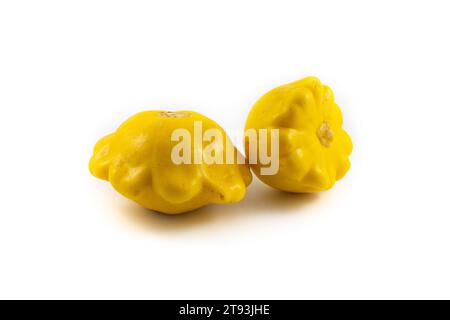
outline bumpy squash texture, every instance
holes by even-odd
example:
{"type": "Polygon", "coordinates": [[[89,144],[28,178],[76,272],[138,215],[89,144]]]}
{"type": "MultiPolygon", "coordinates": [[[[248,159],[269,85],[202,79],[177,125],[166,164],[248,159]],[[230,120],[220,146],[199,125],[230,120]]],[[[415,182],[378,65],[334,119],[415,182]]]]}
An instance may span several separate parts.
{"type": "MultiPolygon", "coordinates": [[[[135,115],[127,120],[113,133],[106,136],[97,142],[89,165],[90,171],[95,177],[109,181],[119,193],[145,207],[162,213],[175,214],[190,211],[211,203],[224,203],[237,202],[243,198],[252,178],[248,166],[235,164],[174,164],[171,158],[172,149],[178,142],[171,139],[173,130],[182,128],[194,133],[194,121],[201,121],[204,130],[211,128],[220,129],[225,139],[226,134],[218,124],[202,115],[191,111],[168,112],[164,111],[147,111],[135,115]]],[[[203,142],[201,148],[206,147],[203,142]]],[[[192,154],[197,151],[192,150],[192,154]]]]}
{"type": "MultiPolygon", "coordinates": [[[[260,175],[261,163],[252,164],[252,170],[264,183],[281,190],[300,193],[316,192],[330,189],[336,181],[342,178],[350,168],[349,156],[353,150],[352,142],[348,134],[342,129],[343,119],[341,111],[335,102],[332,90],[314,77],[310,77],[278,87],[268,92],[258,100],[250,112],[246,124],[247,129],[279,129],[279,171],[274,175],[260,175]]],[[[247,157],[249,149],[249,140],[245,141],[247,157]]]]}

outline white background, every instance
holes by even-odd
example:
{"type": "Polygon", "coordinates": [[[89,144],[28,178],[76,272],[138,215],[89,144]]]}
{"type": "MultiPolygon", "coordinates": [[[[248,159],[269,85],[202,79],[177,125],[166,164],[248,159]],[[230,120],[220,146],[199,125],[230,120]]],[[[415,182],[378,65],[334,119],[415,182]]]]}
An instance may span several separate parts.
{"type": "Polygon", "coordinates": [[[0,298],[268,298],[450,298],[450,242],[449,167],[450,7],[445,1],[29,1],[0,1],[0,168],[0,298]],[[193,109],[215,119],[225,128],[242,129],[250,106],[270,88],[313,74],[334,89],[336,100],[343,110],[345,127],[355,142],[351,170],[331,191],[313,196],[283,194],[264,186],[255,178],[243,202],[231,205],[212,205],[185,216],[165,216],[144,210],[116,193],[108,183],[89,176],[88,163],[95,141],[116,128],[127,117],[144,109],[193,109]]]}

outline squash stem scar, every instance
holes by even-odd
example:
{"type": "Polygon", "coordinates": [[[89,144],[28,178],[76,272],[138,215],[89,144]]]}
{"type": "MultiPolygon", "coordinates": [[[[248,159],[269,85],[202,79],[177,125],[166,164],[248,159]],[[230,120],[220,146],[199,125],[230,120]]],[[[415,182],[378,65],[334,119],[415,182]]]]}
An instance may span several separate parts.
{"type": "Polygon", "coordinates": [[[317,135],[321,144],[326,147],[330,147],[330,145],[333,139],[334,134],[328,122],[324,121],[319,127],[317,131],[317,135]]]}
{"type": "Polygon", "coordinates": [[[161,112],[160,112],[159,116],[165,118],[185,118],[190,116],[190,114],[186,112],[178,111],[179,112],[167,111],[163,111],[161,112]]]}

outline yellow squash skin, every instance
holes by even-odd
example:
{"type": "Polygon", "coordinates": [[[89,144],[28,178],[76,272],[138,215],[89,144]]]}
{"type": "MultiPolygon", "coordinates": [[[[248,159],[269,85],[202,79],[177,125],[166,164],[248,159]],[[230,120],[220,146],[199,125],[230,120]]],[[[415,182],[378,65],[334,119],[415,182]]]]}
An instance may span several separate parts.
{"type": "MultiPolygon", "coordinates": [[[[164,213],[173,214],[181,213],[193,210],[210,203],[227,203],[240,201],[245,196],[246,188],[250,183],[252,178],[250,170],[246,165],[230,164],[176,164],[172,162],[171,156],[172,148],[180,142],[170,140],[174,129],[187,129],[193,136],[194,126],[194,121],[201,121],[203,131],[213,127],[221,131],[225,140],[227,136],[223,129],[213,121],[202,115],[191,111],[168,112],[164,111],[146,111],[136,114],[127,120],[113,133],[99,140],[95,146],[93,155],[89,165],[90,172],[97,178],[108,180],[119,193],[147,208],[164,213]]],[[[202,148],[210,142],[200,144],[202,148]]]]}
{"type": "MultiPolygon", "coordinates": [[[[342,128],[343,120],[341,111],[335,102],[332,90],[326,85],[321,84],[320,80],[314,77],[310,77],[278,87],[268,92],[258,100],[250,112],[246,124],[246,129],[269,129],[269,133],[272,128],[279,129],[279,153],[280,157],[278,174],[272,175],[260,175],[261,164],[252,164],[252,170],[263,182],[275,188],[289,192],[304,193],[316,192],[330,189],[336,181],[342,178],[350,168],[350,163],[348,158],[352,151],[352,142],[349,136],[342,128]]],[[[247,157],[249,148],[248,140],[245,140],[247,157]]]]}

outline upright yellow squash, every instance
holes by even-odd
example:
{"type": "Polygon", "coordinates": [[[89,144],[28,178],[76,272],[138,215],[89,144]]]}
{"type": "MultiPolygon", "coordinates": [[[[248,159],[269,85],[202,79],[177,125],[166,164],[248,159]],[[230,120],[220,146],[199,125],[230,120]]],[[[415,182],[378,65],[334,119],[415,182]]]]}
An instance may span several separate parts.
{"type": "MultiPolygon", "coordinates": [[[[258,162],[251,165],[252,169],[263,182],[277,189],[292,192],[315,192],[329,189],[334,185],[335,181],[341,179],[349,169],[350,163],[348,158],[352,151],[352,142],[349,136],[342,128],[343,120],[341,111],[335,102],[332,90],[314,77],[310,77],[272,89],[260,98],[249,113],[246,124],[246,129],[267,129],[269,132],[274,129],[279,129],[279,171],[273,175],[261,175],[261,168],[265,166],[258,162]]],[[[245,142],[247,157],[249,152],[249,142],[248,138],[245,142]]]]}

